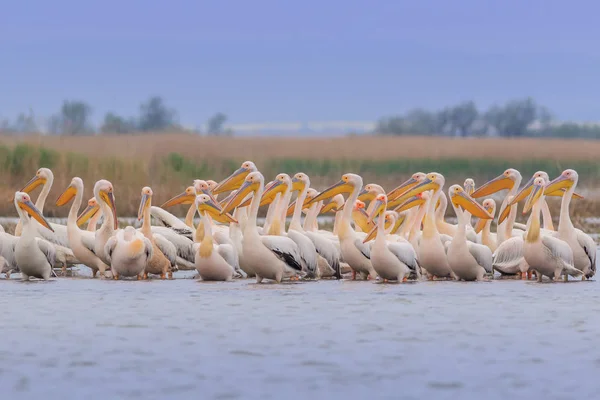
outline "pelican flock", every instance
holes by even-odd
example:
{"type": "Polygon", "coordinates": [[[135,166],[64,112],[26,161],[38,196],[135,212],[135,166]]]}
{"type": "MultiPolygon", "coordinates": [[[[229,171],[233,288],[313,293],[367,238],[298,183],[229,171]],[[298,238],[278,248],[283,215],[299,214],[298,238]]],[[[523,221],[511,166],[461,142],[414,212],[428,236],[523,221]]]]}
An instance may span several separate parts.
{"type": "Polygon", "coordinates": [[[590,236],[575,227],[570,216],[571,199],[582,197],[575,192],[579,178],[576,171],[568,168],[552,181],[545,171],[538,171],[521,187],[522,176],[516,169],[509,169],[477,189],[473,179],[467,178],[462,185],[452,184],[445,190],[446,180],[443,174],[418,172],[389,192],[376,183],[363,184],[362,176],[351,173],[344,174],[339,182],[319,192],[312,187],[309,176],[301,172],[291,175],[281,173],[268,183],[254,162],[246,161],[230,176],[218,183],[208,179],[196,179],[181,193],[173,196],[159,207],[151,204],[155,194],[149,186],[142,187],[138,218],[142,227],[119,226],[115,186],[103,178],[94,183],[94,195],[80,212],[84,198],[84,182],[75,176],[56,202],[57,207],[70,204],[66,225],[51,223],[42,214],[55,176],[50,169],[43,168],[14,195],[13,201],[19,220],[13,236],[0,227],[0,272],[8,278],[17,272],[24,281],[33,278],[48,280],[62,270],[63,277],[70,266],[81,265],[90,269],[92,278],[172,279],[176,270],[196,270],[200,279],[223,281],[252,278],[258,283],[266,281],[335,279],[372,280],[380,282],[435,281],[444,280],[487,281],[500,277],[544,280],[591,279],[596,273],[596,245],[590,236]],[[561,197],[560,216],[555,227],[546,199],[549,195],[561,197]],[[330,230],[319,227],[322,214],[333,214],[334,223],[330,230]],[[185,218],[173,214],[168,209],[177,204],[189,205],[185,218]],[[523,214],[529,214],[526,225],[515,222],[521,201],[523,214]],[[444,219],[449,206],[456,216],[456,225],[444,219]],[[506,190],[499,208],[491,196],[506,190]],[[265,223],[259,224],[260,207],[267,207],[265,223]],[[30,196],[40,185],[42,189],[34,204],[30,196]]]}

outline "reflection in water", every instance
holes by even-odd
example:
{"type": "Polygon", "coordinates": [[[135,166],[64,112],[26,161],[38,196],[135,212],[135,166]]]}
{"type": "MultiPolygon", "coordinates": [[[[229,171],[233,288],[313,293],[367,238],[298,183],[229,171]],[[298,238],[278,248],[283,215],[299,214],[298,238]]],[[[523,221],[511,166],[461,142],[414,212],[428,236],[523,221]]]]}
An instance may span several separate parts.
{"type": "Polygon", "coordinates": [[[178,398],[284,398],[359,398],[376,397],[399,398],[487,398],[593,398],[597,388],[596,372],[600,362],[595,346],[600,318],[600,292],[597,281],[547,284],[517,281],[496,281],[487,283],[425,282],[401,285],[382,285],[371,282],[327,281],[256,286],[251,280],[228,283],[203,283],[188,279],[142,282],[61,278],[50,282],[21,283],[17,280],[0,280],[1,333],[0,348],[0,377],[2,398],[140,398],[147,399],[178,398]]]}

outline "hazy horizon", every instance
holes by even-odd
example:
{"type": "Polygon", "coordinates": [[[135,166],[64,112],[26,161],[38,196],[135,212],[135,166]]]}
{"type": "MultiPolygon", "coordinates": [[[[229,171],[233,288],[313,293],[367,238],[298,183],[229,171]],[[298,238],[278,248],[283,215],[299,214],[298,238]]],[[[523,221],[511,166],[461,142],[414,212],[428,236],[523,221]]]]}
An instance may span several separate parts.
{"type": "Polygon", "coordinates": [[[0,118],[12,118],[31,109],[39,116],[47,117],[57,112],[65,99],[85,101],[93,107],[93,120],[98,123],[109,110],[125,116],[138,115],[139,105],[151,95],[161,95],[178,113],[182,126],[201,126],[215,112],[227,113],[230,124],[305,123],[312,121],[348,121],[366,123],[416,107],[435,109],[472,99],[482,108],[516,98],[530,96],[553,111],[559,120],[600,121],[596,104],[600,97],[600,83],[595,79],[600,61],[600,55],[594,48],[600,33],[596,18],[600,5],[589,1],[509,1],[493,4],[472,0],[450,3],[442,1],[348,2],[333,0],[325,3],[313,1],[292,4],[275,1],[240,2],[176,1],[158,5],[140,1],[119,2],[112,0],[87,4],[63,0],[50,2],[37,1],[5,3],[0,28],[1,73],[0,118]]]}

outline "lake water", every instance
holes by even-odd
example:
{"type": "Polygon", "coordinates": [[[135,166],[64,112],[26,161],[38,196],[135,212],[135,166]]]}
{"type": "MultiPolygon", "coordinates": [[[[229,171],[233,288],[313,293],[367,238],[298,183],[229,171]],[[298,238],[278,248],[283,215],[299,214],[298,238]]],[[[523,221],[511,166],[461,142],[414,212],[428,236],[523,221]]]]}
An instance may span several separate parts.
{"type": "MultiPolygon", "coordinates": [[[[599,282],[541,283],[508,280],[478,283],[424,282],[413,284],[377,284],[373,282],[328,281],[257,285],[251,280],[223,283],[207,283],[189,279],[138,281],[101,281],[80,277],[25,283],[16,279],[0,280],[0,392],[5,399],[60,398],[87,399],[178,399],[182,398],[223,399],[250,398],[273,399],[340,398],[441,399],[555,399],[594,398],[600,389],[600,353],[597,342],[600,326],[600,289],[599,282]]],[[[177,278],[190,278],[192,274],[179,272],[177,278]]]]}

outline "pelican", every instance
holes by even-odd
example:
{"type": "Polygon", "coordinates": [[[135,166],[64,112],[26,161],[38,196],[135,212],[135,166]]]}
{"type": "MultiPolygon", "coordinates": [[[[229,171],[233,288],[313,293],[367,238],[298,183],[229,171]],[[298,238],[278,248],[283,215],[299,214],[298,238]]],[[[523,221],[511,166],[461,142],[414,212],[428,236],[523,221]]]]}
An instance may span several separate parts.
{"type": "Polygon", "coordinates": [[[8,280],[12,272],[19,272],[18,266],[16,262],[15,255],[15,249],[19,238],[13,235],[6,233],[3,227],[0,224],[0,255],[4,261],[4,264],[0,270],[0,273],[5,273],[8,280]]]}
{"type": "Polygon", "coordinates": [[[351,225],[351,221],[353,206],[357,200],[363,184],[362,178],[358,175],[354,174],[345,174],[339,182],[323,191],[309,202],[307,205],[327,199],[342,193],[350,193],[342,212],[342,216],[337,227],[337,233],[339,238],[341,250],[341,255],[344,261],[349,264],[353,271],[359,273],[363,279],[369,278],[373,279],[377,276],[370,260],[370,247],[362,242],[351,225]]]}
{"type": "Polygon", "coordinates": [[[384,280],[396,280],[401,283],[410,275],[411,270],[418,274],[418,264],[415,251],[409,243],[389,242],[386,240],[385,227],[385,220],[384,213],[387,207],[387,196],[384,194],[380,194],[375,199],[372,213],[368,216],[371,220],[378,215],[377,230],[377,235],[371,250],[371,263],[376,273],[384,280]]]}
{"type": "Polygon", "coordinates": [[[143,220],[142,226],[140,231],[151,244],[153,249],[152,254],[144,270],[143,278],[147,279],[149,273],[160,275],[162,280],[168,276],[169,280],[173,278],[173,270],[176,266],[177,251],[174,245],[162,236],[153,233],[151,229],[150,218],[151,220],[150,210],[153,192],[149,186],[142,189],[142,197],[138,213],[138,220],[143,220]]]}
{"type": "Polygon", "coordinates": [[[543,275],[555,280],[559,279],[560,275],[564,274],[567,281],[569,275],[582,275],[582,271],[576,269],[573,265],[573,252],[567,242],[550,235],[542,235],[540,227],[540,218],[541,204],[544,199],[544,190],[545,180],[537,177],[534,181],[534,187],[527,200],[525,205],[524,212],[531,210],[531,214],[528,220],[523,252],[525,260],[528,264],[530,269],[537,271],[538,282],[541,282],[543,275]]]}
{"type": "Polygon", "coordinates": [[[420,241],[418,255],[419,263],[426,271],[429,279],[433,280],[438,277],[456,278],[449,264],[445,249],[443,244],[434,218],[435,210],[435,206],[441,194],[445,180],[441,174],[437,173],[429,173],[427,178],[400,197],[404,199],[407,199],[415,195],[426,191],[433,190],[433,193],[427,201],[427,210],[420,241]]]}
{"type": "Polygon", "coordinates": [[[250,266],[255,273],[257,283],[261,283],[265,279],[273,280],[279,283],[284,278],[294,277],[303,272],[300,257],[297,251],[297,247],[291,239],[279,236],[260,236],[257,230],[257,215],[262,195],[264,191],[264,177],[259,171],[247,173],[242,185],[221,212],[225,213],[242,202],[249,193],[253,194],[247,222],[243,232],[242,246],[244,262],[250,266]]]}
{"type": "MultiPolygon", "coordinates": [[[[80,177],[74,177],[67,188],[56,201],[56,206],[62,206],[66,204],[74,198],[68,215],[67,226],[68,239],[75,257],[83,264],[92,269],[92,277],[95,277],[98,272],[101,279],[105,278],[105,272],[111,268],[94,253],[94,247],[95,235],[93,232],[83,231],[77,226],[77,214],[83,200],[84,184],[80,177]]],[[[88,204],[91,210],[95,205],[91,206],[88,204]]]]}
{"type": "Polygon", "coordinates": [[[366,203],[368,200],[369,204],[365,212],[370,216],[375,205],[374,201],[377,196],[381,194],[386,194],[385,190],[378,184],[371,183],[366,185],[365,185],[363,189],[359,195],[358,199],[366,203]]]}
{"type": "Polygon", "coordinates": [[[388,200],[388,207],[393,208],[400,205],[401,203],[395,204],[397,205],[392,205],[392,201],[399,198],[411,189],[426,179],[426,174],[421,172],[415,173],[407,180],[387,194],[388,200]]]}
{"type": "Polygon", "coordinates": [[[28,194],[23,192],[15,192],[14,203],[20,218],[22,229],[21,235],[16,244],[14,256],[23,280],[28,280],[32,277],[47,280],[50,278],[55,259],[55,249],[50,243],[37,237],[37,226],[31,222],[31,217],[40,224],[52,232],[52,228],[42,214],[32,202],[28,194]]]}
{"type": "MultiPolygon", "coordinates": [[[[285,233],[285,218],[290,200],[292,191],[292,181],[288,174],[282,174],[278,174],[276,178],[265,192],[263,198],[271,198],[275,197],[275,193],[282,192],[282,196],[278,202],[274,219],[269,232],[270,235],[287,236],[296,244],[298,253],[301,257],[304,271],[309,278],[318,278],[317,272],[318,263],[317,252],[315,246],[312,241],[301,232],[301,225],[298,230],[289,230],[285,233]]],[[[296,182],[296,189],[300,189],[300,182],[296,182]]]]}
{"type": "Polygon", "coordinates": [[[569,215],[569,206],[578,182],[578,175],[576,171],[571,169],[567,169],[558,177],[549,183],[543,194],[556,192],[554,191],[566,188],[566,193],[562,196],[559,224],[556,237],[567,243],[570,247],[573,253],[574,267],[583,272],[583,279],[592,277],[595,273],[596,269],[596,244],[592,238],[579,229],[575,229],[569,215]]]}
{"type": "Polygon", "coordinates": [[[475,280],[483,280],[485,274],[492,271],[492,252],[488,247],[467,241],[467,230],[468,221],[472,215],[482,219],[493,219],[493,217],[481,206],[470,197],[466,190],[458,185],[452,185],[449,189],[449,196],[453,207],[458,219],[458,225],[457,230],[449,245],[447,253],[448,262],[453,272],[457,278],[468,281],[475,280]]]}
{"type": "Polygon", "coordinates": [[[196,197],[195,204],[200,215],[203,220],[203,237],[200,241],[194,245],[195,253],[195,266],[202,280],[231,281],[235,274],[235,268],[231,265],[237,262],[237,256],[232,245],[228,244],[215,245],[212,235],[211,224],[208,215],[208,209],[211,209],[218,213],[223,209],[207,194],[201,194],[196,197]]]}
{"type": "MultiPolygon", "coordinates": [[[[238,170],[222,181],[213,189],[212,193],[215,195],[225,192],[237,189],[242,185],[246,177],[252,172],[257,172],[258,170],[255,164],[251,161],[245,161],[238,170]]],[[[244,200],[243,198],[238,200],[244,200]]]]}
{"type": "Polygon", "coordinates": [[[301,224],[301,217],[302,209],[309,191],[310,181],[309,177],[303,173],[296,173],[292,181],[292,191],[300,190],[296,201],[296,205],[288,231],[288,235],[295,231],[305,236],[313,243],[315,250],[319,257],[319,275],[329,277],[333,276],[338,279],[341,279],[340,265],[339,260],[340,256],[339,252],[332,242],[328,239],[315,232],[311,232],[305,231],[301,224]]]}
{"type": "MultiPolygon", "coordinates": [[[[43,214],[45,203],[52,186],[54,179],[52,171],[47,168],[39,168],[35,175],[21,190],[21,192],[29,193],[41,185],[42,185],[42,189],[37,199],[35,204],[38,209],[43,214]]],[[[38,236],[52,243],[59,245],[63,247],[61,251],[71,253],[68,249],[70,246],[68,239],[67,229],[65,225],[50,223],[52,231],[38,225],[38,236]]],[[[21,232],[21,223],[20,220],[15,229],[15,236],[20,236],[21,232]]],[[[76,264],[78,260],[74,260],[69,264],[76,264]]]]}
{"type": "Polygon", "coordinates": [[[77,217],[84,215],[88,212],[92,213],[89,219],[86,230],[90,232],[96,232],[97,224],[101,215],[98,211],[99,207],[98,203],[95,197],[91,197],[88,201],[87,205],[83,212],[77,217]]]}
{"type": "Polygon", "coordinates": [[[153,255],[153,247],[151,241],[133,227],[127,226],[126,228],[117,231],[115,235],[110,237],[105,246],[105,253],[110,263],[114,279],[118,280],[121,276],[128,277],[136,276],[138,280],[143,278],[145,269],[153,255]]]}
{"type": "MultiPolygon", "coordinates": [[[[94,247],[94,253],[107,265],[111,265],[110,258],[105,251],[105,247],[108,241],[114,234],[118,227],[117,213],[116,209],[113,186],[109,181],[103,179],[98,181],[97,181],[94,187],[94,197],[97,199],[104,218],[103,222],[99,229],[95,232],[94,247]]],[[[130,238],[129,233],[126,237],[130,238]]]]}
{"type": "MultiPolygon", "coordinates": [[[[490,231],[492,219],[486,219],[480,218],[477,222],[475,228],[474,227],[476,233],[481,234],[480,240],[481,244],[485,245],[493,252],[495,252],[498,246],[497,244],[496,235],[490,231]]],[[[487,198],[482,203],[482,207],[493,217],[495,216],[496,204],[495,200],[491,198],[487,198]]]]}

